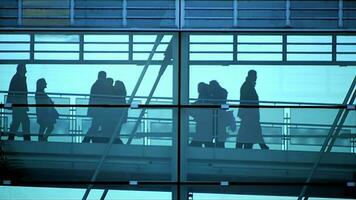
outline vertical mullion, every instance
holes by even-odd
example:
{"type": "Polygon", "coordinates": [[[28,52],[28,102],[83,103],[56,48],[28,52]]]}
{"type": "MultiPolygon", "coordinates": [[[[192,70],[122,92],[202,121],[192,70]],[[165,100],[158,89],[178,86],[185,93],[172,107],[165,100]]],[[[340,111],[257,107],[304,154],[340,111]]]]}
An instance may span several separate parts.
{"type": "Polygon", "coordinates": [[[238,0],[234,0],[233,3],[233,26],[236,27],[238,26],[238,0]]]}
{"type": "Polygon", "coordinates": [[[343,0],[339,0],[338,9],[338,27],[341,28],[344,26],[343,21],[343,6],[344,8],[343,4],[343,0]]]}
{"type": "MultiPolygon", "coordinates": [[[[180,79],[179,74],[180,76],[179,69],[180,71],[179,64],[180,64],[178,47],[179,39],[179,34],[174,33],[171,43],[172,58],[173,74],[172,72],[173,80],[173,105],[175,105],[178,107],[172,108],[173,112],[173,116],[172,121],[173,127],[172,132],[174,133],[172,136],[172,148],[174,152],[172,155],[174,155],[172,159],[172,183],[178,183],[180,167],[180,149],[179,145],[180,145],[179,141],[180,125],[180,109],[179,105],[180,101],[180,79]]],[[[172,200],[179,200],[178,188],[178,184],[172,184],[172,200]]]]}
{"type": "Polygon", "coordinates": [[[285,19],[286,17],[285,22],[285,24],[288,28],[291,24],[290,19],[291,12],[290,14],[290,0],[286,0],[286,5],[285,10],[286,8],[285,13],[285,19]]]}
{"type": "Polygon", "coordinates": [[[337,38],[336,34],[333,34],[332,37],[332,62],[336,62],[336,58],[337,56],[336,57],[337,51],[337,40],[336,36],[337,38]]]}
{"type": "Polygon", "coordinates": [[[179,19],[180,17],[179,24],[179,29],[182,29],[185,25],[185,0],[178,0],[181,2],[179,3],[180,5],[179,11],[180,13],[179,19]]]}
{"type": "Polygon", "coordinates": [[[175,0],[175,25],[178,29],[182,28],[180,26],[180,0],[175,0]]]}
{"type": "Polygon", "coordinates": [[[285,62],[287,62],[287,35],[285,32],[282,36],[282,60],[283,64],[285,62]]]}
{"type": "Polygon", "coordinates": [[[181,36],[182,32],[179,32],[178,35],[178,64],[177,62],[178,68],[178,89],[177,87],[178,93],[178,118],[178,123],[177,121],[178,126],[177,133],[178,133],[177,138],[178,139],[177,144],[177,183],[178,181],[177,190],[177,199],[180,199],[181,197],[181,151],[181,126],[181,91],[181,44],[181,36]]]}
{"type": "Polygon", "coordinates": [[[233,37],[233,62],[236,63],[237,63],[237,59],[238,45],[237,36],[238,38],[237,34],[234,34],[233,37]]]}
{"type": "Polygon", "coordinates": [[[32,62],[33,64],[34,60],[34,56],[35,52],[34,48],[35,44],[35,33],[30,33],[30,62],[32,62]]]}
{"type": "Polygon", "coordinates": [[[82,63],[84,59],[84,35],[82,32],[79,36],[79,59],[82,63]]]}
{"type": "Polygon", "coordinates": [[[177,192],[179,196],[178,199],[187,199],[187,188],[181,183],[187,181],[187,155],[189,135],[189,125],[188,108],[183,108],[183,105],[189,105],[189,44],[189,34],[187,33],[179,32],[178,53],[179,51],[179,72],[178,77],[179,85],[179,100],[178,105],[179,111],[178,116],[179,114],[179,137],[178,144],[179,148],[178,152],[179,164],[178,172],[179,177],[178,181],[177,192]]]}
{"type": "Polygon", "coordinates": [[[70,0],[70,25],[74,25],[74,12],[75,4],[75,0],[70,0]]]}
{"type": "Polygon", "coordinates": [[[23,16],[23,0],[18,0],[18,14],[17,12],[18,16],[17,23],[19,26],[22,26],[23,22],[22,20],[23,16]]]}
{"type": "Polygon", "coordinates": [[[123,0],[122,3],[122,26],[125,27],[127,26],[127,0],[123,0]]]}
{"type": "Polygon", "coordinates": [[[129,53],[128,51],[129,55],[129,61],[133,61],[133,35],[131,32],[129,35],[129,45],[128,43],[129,47],[129,53]]]}

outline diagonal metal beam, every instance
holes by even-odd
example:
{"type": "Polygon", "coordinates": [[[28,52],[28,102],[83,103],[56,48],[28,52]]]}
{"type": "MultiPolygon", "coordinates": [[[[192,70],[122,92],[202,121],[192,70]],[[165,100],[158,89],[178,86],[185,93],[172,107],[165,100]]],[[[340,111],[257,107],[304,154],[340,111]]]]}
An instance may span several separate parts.
{"type": "MultiPolygon", "coordinates": [[[[153,87],[152,87],[147,99],[145,103],[146,105],[149,104],[157,87],[159,82],[167,67],[171,62],[172,56],[172,41],[168,46],[166,51],[165,53],[165,57],[158,74],[155,80],[153,87]]],[[[143,117],[146,110],[146,108],[142,108],[142,109],[138,118],[130,134],[130,138],[128,139],[127,144],[130,144],[132,141],[136,133],[138,127],[143,117]]]]}
{"type": "Polygon", "coordinates": [[[100,200],[105,200],[106,196],[108,192],[108,191],[107,187],[103,192],[101,197],[100,200]]]}
{"type": "MultiPolygon", "coordinates": [[[[86,200],[88,197],[90,192],[94,185],[92,184],[95,182],[98,175],[111,148],[120,128],[124,118],[124,116],[122,115],[117,126],[116,126],[114,131],[110,138],[109,142],[103,153],[103,154],[100,159],[96,168],[90,181],[91,182],[86,189],[86,190],[83,196],[82,200],[86,200]]],[[[142,82],[143,78],[154,55],[156,51],[159,44],[163,38],[163,35],[158,35],[155,41],[155,43],[152,50],[150,54],[147,62],[142,72],[130,97],[129,102],[131,104],[136,94],[138,89],[142,82]]]]}
{"type": "MultiPolygon", "coordinates": [[[[335,133],[331,139],[331,140],[326,150],[326,152],[331,152],[333,146],[336,141],[336,140],[338,136],[341,131],[343,125],[346,120],[347,116],[349,112],[349,110],[347,109],[344,110],[344,115],[342,119],[341,120],[340,124],[337,128],[336,132],[335,133]]],[[[350,100],[347,105],[351,105],[355,101],[356,95],[356,89],[355,91],[354,89],[353,94],[350,100]]]]}
{"type": "MultiPolygon", "coordinates": [[[[342,126],[347,116],[348,112],[347,110],[345,111],[344,109],[340,109],[333,123],[320,151],[316,160],[306,180],[305,184],[302,189],[299,196],[298,195],[298,200],[302,200],[306,193],[309,184],[317,168],[323,157],[325,152],[327,152],[329,146],[334,144],[332,143],[331,142],[332,138],[337,136],[338,132],[340,132],[342,126]]],[[[351,85],[347,93],[343,102],[343,106],[344,105],[348,104],[348,101],[352,103],[355,99],[356,93],[355,89],[356,83],[356,76],[355,76],[351,85]]]]}
{"type": "MultiPolygon", "coordinates": [[[[166,55],[157,77],[153,87],[150,92],[149,96],[146,102],[146,104],[148,104],[152,98],[154,92],[158,84],[161,77],[169,64],[172,57],[172,51],[171,42],[168,46],[165,55],[166,55]]],[[[131,135],[127,143],[128,144],[130,144],[135,134],[140,122],[142,119],[146,109],[142,109],[141,113],[140,114],[130,135],[131,135]]],[[[104,200],[108,192],[108,189],[105,189],[101,197],[101,200],[104,200]]],[[[131,104],[134,94],[134,92],[133,92],[130,99],[131,99],[130,102],[131,104]]],[[[146,72],[147,70],[148,69],[144,70],[146,72]]],[[[116,133],[117,131],[113,132],[116,133]]],[[[88,192],[87,196],[89,194],[88,192]]],[[[162,37],[160,40],[161,41],[162,37]]]]}
{"type": "Polygon", "coordinates": [[[158,35],[155,41],[155,43],[153,47],[151,52],[150,53],[149,57],[143,69],[137,82],[129,99],[128,103],[131,104],[139,88],[146,73],[156,51],[159,45],[163,38],[163,35],[158,35]]]}

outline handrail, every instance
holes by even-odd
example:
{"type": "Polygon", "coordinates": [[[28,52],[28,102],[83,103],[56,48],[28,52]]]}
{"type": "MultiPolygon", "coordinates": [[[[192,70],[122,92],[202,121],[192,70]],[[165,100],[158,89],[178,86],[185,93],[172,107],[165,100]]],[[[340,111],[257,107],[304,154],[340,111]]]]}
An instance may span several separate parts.
{"type": "MultiPolygon", "coordinates": [[[[342,105],[344,104],[328,103],[308,102],[301,102],[275,101],[258,101],[259,103],[276,104],[280,104],[295,105],[293,104],[302,105],[316,105],[335,106],[342,105]]],[[[100,97],[113,98],[122,97],[124,96],[110,95],[93,95],[81,93],[59,93],[47,92],[48,95],[65,96],[69,96],[88,97],[100,97]]],[[[157,97],[152,96],[151,99],[173,100],[173,97],[157,97]]],[[[233,103],[235,102],[239,104],[240,100],[231,99],[227,99],[228,104],[229,103],[233,103]]],[[[13,92],[11,93],[20,94],[36,94],[36,92],[26,92],[28,93],[22,92],[13,92]]],[[[142,99],[146,99],[149,97],[147,96],[136,96],[135,94],[135,98],[142,99]]],[[[8,91],[2,90],[0,90],[0,94],[8,94],[8,91]]],[[[197,98],[190,98],[189,101],[193,101],[197,100],[197,98]]],[[[125,98],[129,98],[132,96],[125,96],[125,98]]],[[[253,102],[255,101],[250,101],[253,102]]]]}

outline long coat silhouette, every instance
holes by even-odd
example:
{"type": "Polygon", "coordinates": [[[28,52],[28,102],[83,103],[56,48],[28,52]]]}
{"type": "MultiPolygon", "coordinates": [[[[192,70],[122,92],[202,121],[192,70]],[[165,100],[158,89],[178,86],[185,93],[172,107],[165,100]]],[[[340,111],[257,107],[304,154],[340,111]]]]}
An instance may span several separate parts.
{"type": "MultiPolygon", "coordinates": [[[[55,108],[53,107],[36,107],[37,123],[44,126],[50,126],[56,123],[58,118],[59,118],[59,114],[55,108]]],[[[36,104],[41,104],[52,105],[54,104],[50,97],[44,92],[36,92],[35,96],[36,104]]]]}
{"type": "MultiPolygon", "coordinates": [[[[92,122],[87,134],[84,138],[82,142],[87,143],[89,143],[91,139],[93,142],[95,138],[98,133],[100,128],[103,128],[104,119],[105,115],[105,110],[104,108],[94,107],[89,107],[87,112],[87,116],[92,118],[92,122]]],[[[92,86],[90,92],[89,105],[101,104],[105,104],[106,102],[107,101],[105,97],[99,95],[105,95],[105,92],[107,87],[106,72],[102,71],[98,73],[98,78],[96,81],[92,86]]]]}
{"type": "MultiPolygon", "coordinates": [[[[40,126],[39,131],[39,141],[47,141],[47,137],[51,134],[54,128],[54,125],[59,117],[59,113],[57,111],[54,107],[36,107],[37,122],[40,126]]],[[[54,104],[50,97],[49,97],[45,91],[46,86],[47,84],[45,80],[46,79],[39,79],[37,82],[37,87],[35,97],[36,104],[47,105],[52,105],[54,104]]]]}
{"type": "MultiPolygon", "coordinates": [[[[98,79],[92,86],[90,92],[89,105],[102,104],[106,103],[105,102],[105,98],[99,95],[104,95],[104,92],[106,88],[106,80],[104,79],[98,79]]],[[[89,117],[93,117],[94,118],[101,115],[102,111],[102,108],[94,107],[89,107],[87,112],[87,116],[89,117]]]]}
{"type": "MultiPolygon", "coordinates": [[[[6,101],[7,103],[16,104],[28,104],[28,94],[25,72],[26,74],[26,69],[24,65],[19,65],[17,68],[17,72],[12,78],[10,84],[6,101]]],[[[10,128],[9,140],[14,140],[14,135],[18,130],[20,125],[22,126],[22,130],[24,135],[24,140],[31,140],[30,133],[30,121],[27,112],[29,110],[28,107],[13,107],[12,110],[12,122],[10,128]]]]}
{"type": "MultiPolygon", "coordinates": [[[[126,122],[127,120],[127,108],[118,108],[112,107],[114,108],[109,108],[105,110],[106,116],[105,115],[106,119],[103,123],[102,136],[103,137],[97,141],[99,142],[104,142],[104,143],[108,142],[112,134],[115,134],[120,133],[122,124],[126,122]],[[117,126],[118,126],[117,132],[114,132],[117,126]]],[[[107,95],[111,97],[107,99],[107,104],[115,105],[126,104],[126,100],[125,98],[127,94],[125,86],[123,82],[118,80],[116,80],[114,86],[108,85],[107,91],[107,95]]],[[[124,142],[119,137],[115,138],[114,143],[121,144],[124,142]]]]}
{"type": "MultiPolygon", "coordinates": [[[[258,107],[254,108],[240,108],[238,112],[238,116],[241,120],[241,125],[238,134],[237,139],[238,143],[248,143],[252,144],[259,143],[265,143],[262,136],[262,132],[260,124],[260,112],[258,107]]],[[[247,79],[246,80],[241,87],[240,92],[240,105],[259,106],[259,98],[257,93],[255,89],[255,82],[247,79]]]]}

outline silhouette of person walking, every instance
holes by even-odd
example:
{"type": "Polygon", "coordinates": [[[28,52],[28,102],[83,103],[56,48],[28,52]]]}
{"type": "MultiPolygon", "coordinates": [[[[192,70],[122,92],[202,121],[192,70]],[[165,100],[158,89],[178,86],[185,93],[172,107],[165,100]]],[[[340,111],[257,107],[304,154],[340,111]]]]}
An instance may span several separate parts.
{"type": "MultiPolygon", "coordinates": [[[[107,110],[107,119],[104,123],[103,133],[102,133],[104,138],[100,141],[105,142],[109,142],[109,140],[112,134],[120,134],[121,129],[123,122],[124,124],[127,120],[127,109],[125,108],[111,108],[107,110]],[[116,133],[115,130],[118,125],[118,128],[116,133]]],[[[109,80],[108,87],[108,92],[110,92],[110,96],[111,96],[108,102],[110,104],[115,105],[126,104],[126,100],[125,98],[127,94],[125,86],[123,82],[119,80],[115,81],[115,83],[113,87],[112,84],[111,80],[109,80]]],[[[119,144],[123,144],[122,140],[119,137],[115,138],[114,143],[119,144]]]]}
{"type": "MultiPolygon", "coordinates": [[[[92,140],[94,139],[93,137],[98,133],[100,128],[102,129],[103,128],[104,116],[105,113],[103,108],[93,107],[88,107],[87,116],[92,118],[91,126],[88,131],[82,142],[85,143],[89,143],[91,139],[92,140]]],[[[105,102],[105,98],[100,95],[105,95],[105,93],[107,86],[106,72],[101,70],[98,74],[98,78],[94,84],[92,86],[90,92],[89,105],[102,104],[106,103],[105,102]]]]}
{"type": "Polygon", "coordinates": [[[257,106],[252,108],[239,108],[238,116],[241,120],[241,125],[238,134],[237,139],[236,148],[240,148],[251,149],[255,143],[259,143],[262,150],[263,149],[268,149],[270,148],[266,145],[262,136],[262,131],[260,123],[260,112],[258,107],[259,103],[259,98],[257,93],[255,89],[255,86],[257,78],[257,72],[254,70],[249,70],[246,80],[241,87],[240,92],[240,105],[245,106],[257,106]]]}
{"type": "MultiPolygon", "coordinates": [[[[235,131],[236,129],[236,121],[233,115],[233,112],[220,109],[216,109],[213,116],[214,118],[214,133],[216,133],[216,135],[214,135],[215,139],[216,147],[220,148],[224,148],[225,141],[228,136],[226,129],[229,126],[230,130],[235,131]]],[[[226,104],[227,100],[228,93],[227,90],[220,86],[220,84],[215,80],[213,80],[209,82],[211,103],[214,104],[221,105],[226,104]]]]}
{"type": "MultiPolygon", "coordinates": [[[[59,117],[59,113],[57,111],[54,107],[36,107],[37,122],[40,126],[39,131],[39,141],[47,141],[48,136],[51,134],[54,128],[54,125],[59,117]]],[[[36,104],[52,105],[54,104],[50,97],[46,94],[45,89],[47,86],[47,84],[44,78],[42,78],[37,80],[36,87],[36,91],[35,98],[36,104]]]]}
{"type": "MultiPolygon", "coordinates": [[[[213,113],[212,109],[206,108],[192,108],[189,113],[193,117],[195,122],[196,122],[196,132],[190,144],[190,146],[198,147],[202,147],[203,143],[205,147],[213,147],[213,142],[212,144],[213,136],[213,113]]],[[[194,105],[208,104],[211,99],[211,89],[209,85],[205,83],[201,82],[198,85],[198,91],[199,95],[197,101],[192,104],[196,104],[194,105]]]]}
{"type": "MultiPolygon", "coordinates": [[[[6,101],[7,103],[16,104],[28,104],[27,93],[28,93],[27,86],[26,77],[25,75],[27,71],[25,64],[19,64],[17,67],[17,72],[12,78],[10,84],[6,101]]],[[[10,132],[8,140],[14,140],[15,134],[16,134],[21,124],[24,140],[31,141],[30,132],[30,122],[27,111],[29,110],[28,107],[12,107],[12,122],[10,126],[10,132]]]]}

